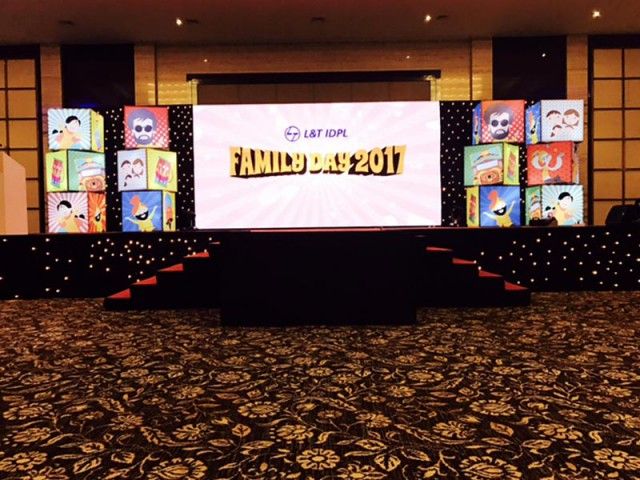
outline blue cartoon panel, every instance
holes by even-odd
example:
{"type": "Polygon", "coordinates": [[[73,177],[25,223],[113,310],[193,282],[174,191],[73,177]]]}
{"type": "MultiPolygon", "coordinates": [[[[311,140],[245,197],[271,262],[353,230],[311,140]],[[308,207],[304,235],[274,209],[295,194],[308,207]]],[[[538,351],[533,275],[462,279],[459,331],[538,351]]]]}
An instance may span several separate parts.
{"type": "Polygon", "coordinates": [[[158,191],[133,191],[133,192],[122,192],[122,227],[124,232],[139,232],[162,231],[162,192],[158,191]]]}
{"type": "Polygon", "coordinates": [[[582,185],[546,185],[542,187],[542,205],[544,218],[553,218],[558,226],[567,226],[583,224],[583,189],[582,185]]]}
{"type": "Polygon", "coordinates": [[[520,188],[516,186],[484,186],[480,188],[480,226],[489,226],[508,227],[521,225],[520,208],[520,188]]]}
{"type": "Polygon", "coordinates": [[[526,145],[536,144],[541,141],[541,105],[539,102],[526,109],[525,120],[526,145]]]}
{"type": "Polygon", "coordinates": [[[91,132],[92,126],[91,109],[48,109],[48,128],[49,150],[64,150],[68,149],[85,150],[91,150],[92,146],[92,141],[91,132]]]}
{"type": "Polygon", "coordinates": [[[482,104],[478,103],[473,109],[472,120],[472,145],[477,145],[481,144],[482,130],[482,104]]]}

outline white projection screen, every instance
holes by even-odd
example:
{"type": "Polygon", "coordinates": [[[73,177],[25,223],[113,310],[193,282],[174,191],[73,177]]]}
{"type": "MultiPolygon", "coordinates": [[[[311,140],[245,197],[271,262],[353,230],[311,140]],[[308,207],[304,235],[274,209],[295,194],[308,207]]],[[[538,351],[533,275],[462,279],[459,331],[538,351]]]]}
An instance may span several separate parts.
{"type": "Polygon", "coordinates": [[[440,119],[438,102],[413,101],[405,102],[326,103],[255,105],[194,105],[193,121],[196,228],[201,229],[319,228],[324,227],[388,227],[441,225],[440,146],[440,119]]]}

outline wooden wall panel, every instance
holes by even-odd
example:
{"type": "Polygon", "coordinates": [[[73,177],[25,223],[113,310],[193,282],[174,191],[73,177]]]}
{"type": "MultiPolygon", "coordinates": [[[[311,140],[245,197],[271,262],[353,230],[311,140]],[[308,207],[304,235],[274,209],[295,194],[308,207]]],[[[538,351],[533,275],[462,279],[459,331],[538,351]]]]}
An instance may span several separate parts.
{"type": "Polygon", "coordinates": [[[135,93],[136,105],[157,105],[156,66],[156,62],[155,57],[156,49],[154,45],[141,44],[134,46],[135,89],[135,93]]]}
{"type": "MultiPolygon", "coordinates": [[[[470,79],[471,51],[468,41],[420,44],[274,45],[266,46],[160,46],[156,48],[158,88],[158,104],[174,104],[193,103],[193,91],[186,80],[187,73],[249,73],[363,71],[402,70],[441,70],[442,74],[439,91],[441,100],[464,100],[470,98],[470,79]]],[[[486,44],[484,52],[486,58],[486,44]]]]}
{"type": "MultiPolygon", "coordinates": [[[[578,154],[580,161],[580,182],[584,185],[585,197],[586,197],[588,190],[588,154],[589,156],[588,125],[589,118],[586,113],[589,109],[588,49],[588,39],[586,35],[575,35],[567,37],[567,98],[572,99],[583,99],[585,104],[584,133],[584,141],[579,145],[578,154]]],[[[585,219],[588,218],[589,200],[585,198],[584,207],[585,219]]]]}
{"type": "Polygon", "coordinates": [[[493,98],[493,44],[492,40],[479,39],[471,41],[471,100],[488,100],[493,98]]]}

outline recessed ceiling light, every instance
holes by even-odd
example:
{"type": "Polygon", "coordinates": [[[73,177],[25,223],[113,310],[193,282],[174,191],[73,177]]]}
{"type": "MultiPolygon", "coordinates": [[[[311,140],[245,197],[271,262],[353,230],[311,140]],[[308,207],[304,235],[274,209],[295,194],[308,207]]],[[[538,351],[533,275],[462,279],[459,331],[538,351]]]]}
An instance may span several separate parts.
{"type": "Polygon", "coordinates": [[[424,17],[424,22],[427,23],[431,21],[432,20],[432,16],[428,14],[424,17]]]}
{"type": "Polygon", "coordinates": [[[601,11],[596,9],[595,8],[592,12],[592,18],[595,19],[601,18],[601,11]]]}
{"type": "Polygon", "coordinates": [[[184,23],[182,19],[183,18],[177,17],[176,16],[175,22],[177,26],[181,27],[184,23]]]}

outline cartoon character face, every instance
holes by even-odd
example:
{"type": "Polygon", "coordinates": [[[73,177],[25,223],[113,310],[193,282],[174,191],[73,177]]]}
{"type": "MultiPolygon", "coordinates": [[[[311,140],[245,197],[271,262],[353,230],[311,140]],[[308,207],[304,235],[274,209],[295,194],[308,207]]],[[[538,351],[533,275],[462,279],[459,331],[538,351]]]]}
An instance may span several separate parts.
{"type": "Polygon", "coordinates": [[[73,214],[73,210],[72,206],[70,202],[66,200],[61,200],[57,206],[57,210],[59,218],[63,219],[67,219],[68,218],[73,214]]]}
{"type": "Polygon", "coordinates": [[[496,103],[488,108],[484,114],[485,122],[488,124],[489,132],[492,138],[496,140],[503,140],[508,137],[514,116],[513,110],[508,105],[501,103],[496,103]]]}
{"type": "Polygon", "coordinates": [[[560,207],[561,208],[565,210],[571,207],[573,203],[573,197],[567,192],[565,192],[559,196],[559,199],[558,203],[560,207]]]}
{"type": "Polygon", "coordinates": [[[80,120],[76,117],[72,116],[67,118],[65,125],[65,127],[68,131],[72,133],[76,133],[80,130],[81,126],[80,120]]]}
{"type": "Polygon", "coordinates": [[[508,113],[504,112],[505,113],[495,113],[490,116],[489,127],[490,133],[493,138],[499,140],[504,139],[508,136],[510,127],[510,117],[508,113]]]}
{"type": "Polygon", "coordinates": [[[156,133],[157,125],[157,120],[155,114],[149,110],[145,109],[138,110],[135,110],[130,116],[128,120],[128,125],[135,140],[139,146],[144,146],[152,144],[154,138],[156,133]]]}
{"type": "Polygon", "coordinates": [[[578,126],[580,122],[580,116],[579,112],[575,109],[569,109],[564,112],[563,116],[562,121],[563,126],[570,128],[574,128],[578,126]]]}
{"type": "Polygon", "coordinates": [[[144,173],[144,163],[142,159],[136,158],[133,162],[131,166],[131,174],[135,177],[139,177],[143,175],[144,173]]]}
{"type": "Polygon", "coordinates": [[[171,174],[171,164],[166,160],[161,157],[158,161],[156,169],[156,181],[158,184],[166,186],[169,183],[171,174]]]}

